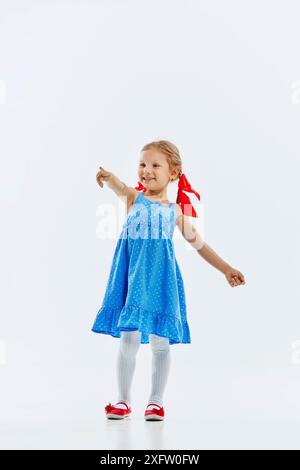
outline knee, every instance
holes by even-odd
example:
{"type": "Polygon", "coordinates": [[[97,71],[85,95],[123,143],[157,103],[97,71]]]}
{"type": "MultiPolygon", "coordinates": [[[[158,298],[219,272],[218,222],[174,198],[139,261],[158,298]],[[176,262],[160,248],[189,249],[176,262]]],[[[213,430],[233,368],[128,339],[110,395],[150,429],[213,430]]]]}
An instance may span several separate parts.
{"type": "Polygon", "coordinates": [[[165,353],[169,352],[170,348],[169,343],[169,338],[159,336],[151,334],[150,337],[150,344],[152,352],[155,353],[163,352],[165,353]]]}
{"type": "Polygon", "coordinates": [[[121,351],[132,355],[136,354],[139,348],[140,344],[140,340],[139,331],[122,331],[121,333],[120,348],[121,351]]]}

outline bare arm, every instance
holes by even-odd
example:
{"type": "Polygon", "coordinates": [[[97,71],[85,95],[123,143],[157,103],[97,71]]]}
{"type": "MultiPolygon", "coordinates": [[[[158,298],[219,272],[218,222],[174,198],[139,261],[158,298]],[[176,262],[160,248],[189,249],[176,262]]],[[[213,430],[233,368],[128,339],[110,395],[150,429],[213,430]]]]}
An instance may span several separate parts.
{"type": "Polygon", "coordinates": [[[180,206],[176,203],[176,208],[178,216],[176,220],[176,225],[179,229],[186,241],[188,241],[194,249],[195,248],[199,253],[204,248],[205,244],[204,240],[200,234],[196,229],[190,222],[188,217],[182,214],[180,206]]]}
{"type": "Polygon", "coordinates": [[[111,172],[103,169],[105,168],[101,167],[96,176],[96,180],[102,189],[104,185],[103,182],[106,182],[108,187],[114,191],[116,195],[129,204],[133,201],[136,191],[135,189],[128,186],[123,182],[115,175],[111,172]]]}
{"type": "Polygon", "coordinates": [[[218,255],[204,240],[196,229],[190,222],[188,217],[183,215],[180,206],[176,203],[176,208],[178,216],[176,220],[176,224],[181,232],[183,236],[191,245],[206,261],[224,274],[227,280],[232,287],[241,284],[245,284],[245,280],[243,274],[239,271],[233,268],[218,255]]]}
{"type": "Polygon", "coordinates": [[[200,255],[209,263],[224,274],[225,274],[226,270],[230,268],[230,265],[223,260],[206,242],[205,244],[201,250],[197,250],[200,255]]]}

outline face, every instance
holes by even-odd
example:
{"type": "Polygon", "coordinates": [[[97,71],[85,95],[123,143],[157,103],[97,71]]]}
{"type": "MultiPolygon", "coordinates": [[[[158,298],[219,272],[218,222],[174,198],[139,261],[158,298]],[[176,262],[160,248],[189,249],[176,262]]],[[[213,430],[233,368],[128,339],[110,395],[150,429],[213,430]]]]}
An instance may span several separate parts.
{"type": "Polygon", "coordinates": [[[154,189],[160,189],[168,185],[170,178],[175,178],[177,171],[175,170],[170,170],[166,155],[156,149],[150,149],[141,152],[141,156],[139,164],[139,168],[138,173],[139,179],[144,186],[149,190],[154,189]]]}

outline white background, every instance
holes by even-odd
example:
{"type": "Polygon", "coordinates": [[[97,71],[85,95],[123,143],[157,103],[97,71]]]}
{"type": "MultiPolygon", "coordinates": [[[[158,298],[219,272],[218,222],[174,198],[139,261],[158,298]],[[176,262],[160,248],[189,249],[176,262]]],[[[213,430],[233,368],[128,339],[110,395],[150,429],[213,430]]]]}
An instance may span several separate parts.
{"type": "MultiPolygon", "coordinates": [[[[0,0],[0,12],[1,296],[0,349],[1,413],[0,448],[182,449],[223,448],[299,448],[300,384],[299,254],[299,123],[300,119],[299,4],[295,1],[218,1],[174,0],[24,1],[0,0]],[[206,242],[226,261],[244,273],[247,285],[231,289],[223,274],[204,261],[178,233],[174,235],[175,253],[184,278],[192,343],[171,346],[172,364],[164,399],[166,416],[164,423],[143,422],[143,413],[150,392],[151,360],[149,345],[140,346],[132,391],[133,414],[129,421],[113,422],[104,417],[104,405],[117,400],[116,363],[119,339],[90,332],[102,300],[118,234],[102,241],[97,234],[100,205],[109,203],[114,210],[122,204],[106,185],[102,190],[94,180],[100,164],[131,186],[136,186],[139,152],[143,145],[158,138],[174,141],[181,153],[184,173],[201,196],[200,205],[192,195],[206,242]]],[[[172,202],[176,200],[177,182],[167,193],[172,202]]]]}

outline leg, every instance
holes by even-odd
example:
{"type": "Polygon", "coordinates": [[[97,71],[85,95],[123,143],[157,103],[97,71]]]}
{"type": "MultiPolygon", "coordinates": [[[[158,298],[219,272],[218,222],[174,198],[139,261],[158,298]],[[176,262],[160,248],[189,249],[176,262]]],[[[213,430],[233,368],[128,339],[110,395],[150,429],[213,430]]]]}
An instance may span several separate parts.
{"type": "MultiPolygon", "coordinates": [[[[117,359],[117,371],[118,393],[118,401],[122,401],[126,402],[129,407],[131,404],[131,396],[130,392],[136,363],[136,355],[140,345],[140,331],[136,330],[137,331],[121,331],[120,344],[117,359]]],[[[120,407],[125,407],[125,405],[120,405],[120,407]]]]}
{"type": "Polygon", "coordinates": [[[153,403],[163,406],[163,396],[167,381],[170,369],[171,355],[169,343],[169,338],[162,337],[152,334],[149,335],[150,344],[152,352],[152,383],[151,392],[148,404],[153,403]]]}

